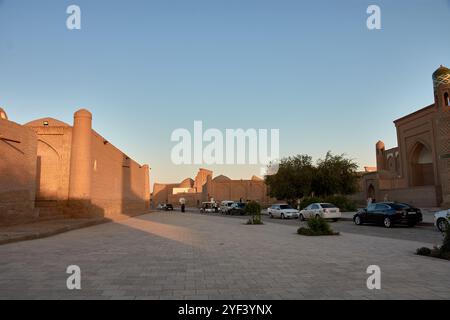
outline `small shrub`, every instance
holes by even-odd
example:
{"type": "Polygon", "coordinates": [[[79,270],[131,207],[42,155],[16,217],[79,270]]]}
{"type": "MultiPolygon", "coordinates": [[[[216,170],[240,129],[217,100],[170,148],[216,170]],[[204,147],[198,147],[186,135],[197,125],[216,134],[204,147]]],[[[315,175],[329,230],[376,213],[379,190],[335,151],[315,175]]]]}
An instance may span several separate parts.
{"type": "Polygon", "coordinates": [[[443,257],[441,255],[441,251],[439,247],[435,246],[433,249],[429,249],[431,250],[430,256],[435,258],[439,258],[443,257]]]}
{"type": "Polygon", "coordinates": [[[250,218],[247,222],[246,225],[263,225],[264,223],[260,220],[250,218]]]}
{"type": "Polygon", "coordinates": [[[436,247],[436,245],[433,249],[425,248],[427,247],[417,249],[416,253],[417,255],[428,256],[430,257],[443,259],[450,260],[450,228],[446,228],[448,229],[445,232],[445,236],[443,241],[443,245],[439,247],[436,247]]]}
{"type": "Polygon", "coordinates": [[[245,208],[245,212],[249,215],[251,216],[247,224],[250,225],[259,225],[263,224],[261,214],[261,206],[258,202],[254,201],[250,201],[252,202],[247,203],[245,208]]]}
{"type": "Polygon", "coordinates": [[[298,234],[306,236],[316,236],[316,235],[311,229],[302,227],[298,229],[298,234]]]}
{"type": "Polygon", "coordinates": [[[298,229],[298,234],[302,235],[311,236],[324,236],[339,235],[339,233],[332,230],[329,224],[326,220],[321,217],[315,217],[317,218],[312,218],[307,221],[308,228],[304,228],[304,227],[298,229]]]}
{"type": "Polygon", "coordinates": [[[311,229],[314,233],[329,234],[332,232],[331,228],[328,222],[324,219],[321,217],[317,217],[313,219],[308,219],[308,222],[307,222],[309,229],[311,229]]]}
{"type": "Polygon", "coordinates": [[[450,252],[450,227],[447,227],[444,233],[444,237],[443,244],[440,248],[441,253],[444,254],[449,254],[450,252]]]}
{"type": "Polygon", "coordinates": [[[422,247],[422,248],[417,249],[416,253],[417,255],[426,256],[430,256],[432,252],[432,250],[426,247],[422,247]]]}

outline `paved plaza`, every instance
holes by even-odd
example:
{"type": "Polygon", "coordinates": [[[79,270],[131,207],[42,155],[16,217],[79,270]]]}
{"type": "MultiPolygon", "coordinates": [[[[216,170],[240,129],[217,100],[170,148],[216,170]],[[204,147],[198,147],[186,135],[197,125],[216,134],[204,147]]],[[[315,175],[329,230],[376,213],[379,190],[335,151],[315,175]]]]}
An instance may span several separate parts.
{"type": "Polygon", "coordinates": [[[431,246],[438,243],[400,239],[344,232],[340,237],[303,237],[296,234],[296,223],[266,222],[265,226],[245,226],[242,219],[194,214],[168,213],[157,212],[116,223],[109,223],[73,231],[48,238],[0,246],[0,299],[321,299],[450,299],[450,262],[436,259],[416,256],[414,252],[420,246],[431,246]],[[66,286],[66,268],[70,265],[79,265],[82,273],[82,291],[69,291],[66,286]],[[379,265],[382,271],[382,290],[370,291],[366,286],[368,265],[379,265]]]}

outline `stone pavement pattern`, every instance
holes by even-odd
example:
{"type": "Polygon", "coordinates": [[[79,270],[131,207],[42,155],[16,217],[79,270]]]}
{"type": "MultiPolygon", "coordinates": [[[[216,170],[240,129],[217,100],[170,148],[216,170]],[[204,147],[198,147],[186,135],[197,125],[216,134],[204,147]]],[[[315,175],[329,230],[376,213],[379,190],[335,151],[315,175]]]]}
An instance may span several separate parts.
{"type": "Polygon", "coordinates": [[[109,223],[70,232],[49,238],[0,246],[0,299],[261,299],[312,299],[316,298],[333,299],[450,299],[450,263],[446,261],[416,256],[414,252],[416,248],[428,244],[411,241],[387,239],[355,234],[344,234],[338,237],[309,238],[296,235],[296,226],[268,223],[263,226],[244,226],[241,220],[190,214],[155,213],[115,223],[109,223]],[[366,268],[374,263],[382,268],[382,291],[369,291],[366,287],[366,268]],[[66,289],[66,268],[70,265],[79,265],[82,271],[82,291],[70,291],[66,289]]]}

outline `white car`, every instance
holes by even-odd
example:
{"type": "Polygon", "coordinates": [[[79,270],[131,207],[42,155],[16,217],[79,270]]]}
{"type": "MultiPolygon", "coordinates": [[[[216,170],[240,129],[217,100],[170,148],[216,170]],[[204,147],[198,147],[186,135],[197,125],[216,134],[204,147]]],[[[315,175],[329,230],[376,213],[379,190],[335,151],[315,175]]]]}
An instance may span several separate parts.
{"type": "Polygon", "coordinates": [[[445,211],[441,211],[434,214],[435,223],[434,223],[437,229],[441,232],[445,232],[446,230],[450,225],[450,210],[443,210],[445,211]]]}
{"type": "Polygon", "coordinates": [[[271,218],[278,217],[282,219],[291,218],[295,218],[296,220],[299,216],[299,211],[286,204],[275,204],[277,205],[273,205],[268,209],[268,213],[270,217],[271,218]]]}
{"type": "Polygon", "coordinates": [[[304,221],[310,218],[321,217],[325,219],[333,219],[333,221],[338,221],[342,216],[340,209],[336,206],[332,204],[328,203],[313,203],[304,209],[300,211],[300,217],[299,215],[300,220],[304,221]]]}
{"type": "Polygon", "coordinates": [[[220,211],[224,214],[228,214],[228,213],[235,202],[233,201],[222,201],[220,207],[220,211]]]}
{"type": "Polygon", "coordinates": [[[216,213],[214,212],[218,211],[218,205],[214,202],[203,202],[201,207],[200,210],[201,213],[216,213]]]}

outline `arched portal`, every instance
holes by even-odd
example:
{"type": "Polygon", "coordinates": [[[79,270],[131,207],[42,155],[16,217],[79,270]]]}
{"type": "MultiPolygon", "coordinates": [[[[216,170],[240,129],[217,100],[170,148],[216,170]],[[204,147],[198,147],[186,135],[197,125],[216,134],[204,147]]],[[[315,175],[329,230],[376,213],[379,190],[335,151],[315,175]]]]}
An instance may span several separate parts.
{"type": "Polygon", "coordinates": [[[370,199],[375,199],[375,189],[373,185],[371,184],[370,184],[367,190],[367,199],[372,198],[370,199]]]}
{"type": "Polygon", "coordinates": [[[55,149],[43,141],[39,140],[37,148],[37,189],[36,196],[37,200],[58,200],[58,191],[60,188],[60,175],[59,164],[60,166],[59,156],[55,149]]]}
{"type": "Polygon", "coordinates": [[[395,158],[394,156],[390,156],[387,161],[388,163],[388,170],[391,172],[395,172],[396,170],[396,165],[395,158]]]}
{"type": "Polygon", "coordinates": [[[421,142],[417,142],[413,148],[410,157],[411,182],[412,186],[419,186],[434,185],[434,170],[433,159],[432,154],[430,149],[421,142]]]}

